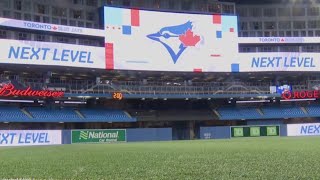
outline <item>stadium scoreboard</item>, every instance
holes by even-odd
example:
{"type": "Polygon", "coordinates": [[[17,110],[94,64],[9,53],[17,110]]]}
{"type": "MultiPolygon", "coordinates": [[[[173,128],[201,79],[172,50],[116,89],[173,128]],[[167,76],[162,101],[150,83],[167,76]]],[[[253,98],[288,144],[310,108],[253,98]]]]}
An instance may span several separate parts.
{"type": "Polygon", "coordinates": [[[123,94],[120,92],[114,92],[112,95],[112,99],[117,100],[122,100],[123,98],[123,94]]]}
{"type": "Polygon", "coordinates": [[[280,127],[278,126],[240,126],[238,127],[231,127],[231,137],[253,137],[270,136],[279,136],[280,134],[280,127]]]}

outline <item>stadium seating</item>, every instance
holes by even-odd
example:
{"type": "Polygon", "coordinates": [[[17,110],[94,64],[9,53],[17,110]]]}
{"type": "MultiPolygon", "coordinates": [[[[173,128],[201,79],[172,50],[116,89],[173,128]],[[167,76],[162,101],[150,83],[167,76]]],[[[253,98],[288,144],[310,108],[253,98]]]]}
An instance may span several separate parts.
{"type": "Polygon", "coordinates": [[[218,111],[221,117],[220,119],[223,120],[232,120],[249,119],[257,119],[262,118],[261,114],[258,112],[257,108],[252,107],[238,108],[231,107],[228,107],[224,108],[219,108],[218,111]]]}
{"type": "Polygon", "coordinates": [[[97,109],[82,109],[78,110],[79,114],[78,114],[74,108],[64,108],[60,109],[54,108],[55,109],[43,107],[27,107],[26,110],[33,117],[31,118],[27,117],[28,121],[37,122],[133,122],[137,120],[134,118],[129,117],[126,113],[120,110],[97,109]]]}
{"type": "Polygon", "coordinates": [[[22,112],[18,107],[11,107],[1,106],[0,109],[0,120],[3,122],[8,122],[13,121],[17,122],[27,120],[30,118],[22,112]]]}
{"type": "Polygon", "coordinates": [[[307,111],[309,116],[312,117],[320,117],[320,106],[318,105],[310,105],[306,107],[305,107],[307,111]]]}
{"type": "Polygon", "coordinates": [[[244,120],[256,119],[260,119],[289,118],[310,117],[320,117],[320,106],[310,106],[306,108],[309,113],[309,114],[306,113],[301,110],[301,107],[295,106],[282,106],[278,107],[270,106],[271,107],[267,106],[259,108],[251,107],[228,107],[220,108],[217,110],[220,116],[220,120],[239,120],[246,119],[244,120]],[[260,112],[258,111],[261,110],[260,112]]]}
{"type": "Polygon", "coordinates": [[[266,107],[261,108],[264,115],[264,118],[293,118],[304,117],[309,116],[303,112],[300,107],[295,106],[291,106],[273,107],[275,106],[269,107],[268,106],[266,107]]]}
{"type": "Polygon", "coordinates": [[[86,119],[90,119],[92,121],[97,121],[118,122],[133,122],[137,120],[134,118],[129,117],[126,113],[120,110],[102,109],[81,109],[80,111],[86,119]]]}
{"type": "Polygon", "coordinates": [[[47,108],[43,107],[29,107],[25,109],[32,115],[34,119],[42,121],[59,121],[78,122],[76,121],[81,122],[82,120],[74,111],[72,108],[54,109],[47,108]]]}

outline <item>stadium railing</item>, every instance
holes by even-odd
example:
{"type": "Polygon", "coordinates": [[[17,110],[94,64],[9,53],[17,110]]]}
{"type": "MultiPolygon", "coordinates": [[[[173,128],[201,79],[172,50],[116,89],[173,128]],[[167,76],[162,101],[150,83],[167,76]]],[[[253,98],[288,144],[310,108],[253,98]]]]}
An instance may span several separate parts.
{"type": "MultiPolygon", "coordinates": [[[[66,93],[83,94],[91,94],[89,93],[104,94],[111,93],[118,91],[127,94],[197,94],[201,95],[214,94],[257,94],[255,95],[264,94],[270,94],[270,86],[275,85],[271,83],[263,83],[241,82],[237,81],[231,82],[191,82],[193,83],[185,82],[159,82],[127,81],[104,81],[98,82],[90,80],[55,80],[51,79],[49,83],[40,78],[39,79],[25,78],[20,77],[19,80],[13,79],[23,86],[27,87],[30,86],[35,89],[42,89],[46,88],[57,89],[63,89],[66,93]]],[[[320,80],[315,81],[300,82],[296,82],[290,83],[294,91],[317,89],[318,85],[320,90],[320,80]]]]}

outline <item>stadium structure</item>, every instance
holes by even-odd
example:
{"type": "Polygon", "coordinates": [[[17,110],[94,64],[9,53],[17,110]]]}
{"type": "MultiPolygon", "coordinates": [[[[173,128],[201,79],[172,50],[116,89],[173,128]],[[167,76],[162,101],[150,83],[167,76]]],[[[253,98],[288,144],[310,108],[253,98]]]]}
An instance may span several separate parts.
{"type": "MultiPolygon", "coordinates": [[[[316,1],[284,0],[280,1],[232,0],[227,1],[205,0],[56,0],[49,1],[32,0],[0,0],[0,102],[0,131],[2,135],[10,132],[61,131],[61,143],[77,142],[71,138],[86,140],[91,139],[107,139],[125,132],[125,141],[210,139],[240,136],[289,136],[288,124],[317,123],[320,116],[320,105],[318,100],[320,95],[320,22],[318,18],[320,14],[320,4],[316,1]]],[[[320,133],[309,129],[299,132],[320,133]]],[[[0,141],[7,145],[10,141],[0,141]]]]}

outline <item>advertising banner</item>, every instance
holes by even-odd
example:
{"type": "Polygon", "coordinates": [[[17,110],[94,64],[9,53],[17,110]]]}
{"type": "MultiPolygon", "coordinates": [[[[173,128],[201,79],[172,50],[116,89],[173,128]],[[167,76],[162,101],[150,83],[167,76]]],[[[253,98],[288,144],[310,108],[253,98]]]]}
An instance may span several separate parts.
{"type": "Polygon", "coordinates": [[[92,68],[105,69],[105,53],[104,48],[100,47],[85,46],[81,45],[76,45],[56,43],[47,42],[25,41],[12,40],[4,39],[0,39],[0,47],[1,51],[0,56],[0,63],[15,64],[39,65],[54,66],[66,66],[73,67],[92,68]]]}
{"type": "Polygon", "coordinates": [[[73,143],[101,143],[120,142],[126,142],[126,130],[121,130],[109,129],[107,130],[72,130],[71,141],[73,143]]]}
{"type": "Polygon", "coordinates": [[[320,53],[315,53],[283,52],[270,52],[266,53],[261,52],[257,53],[239,53],[238,56],[239,72],[255,72],[276,71],[320,71],[320,53]]]}
{"type": "Polygon", "coordinates": [[[296,43],[318,43],[320,42],[320,38],[318,37],[239,37],[239,43],[248,44],[279,44],[296,43]]]}
{"type": "Polygon", "coordinates": [[[313,123],[311,124],[288,124],[287,127],[287,136],[319,136],[320,134],[320,123],[313,123]]]}
{"type": "Polygon", "coordinates": [[[238,40],[240,44],[288,44],[293,43],[297,44],[304,43],[319,43],[320,41],[320,37],[239,37],[238,40]]]}
{"type": "Polygon", "coordinates": [[[0,147],[3,146],[26,146],[45,145],[55,145],[62,144],[61,131],[59,130],[0,130],[0,147]]]}
{"type": "Polygon", "coordinates": [[[137,70],[160,71],[174,71],[215,72],[222,71],[231,72],[231,61],[235,59],[238,52],[238,44],[237,40],[238,32],[237,16],[198,14],[192,14],[168,12],[151,11],[134,9],[129,9],[113,7],[105,7],[104,11],[105,27],[105,41],[107,68],[112,69],[137,70]]]}
{"type": "Polygon", "coordinates": [[[241,127],[231,127],[231,137],[252,137],[269,136],[279,136],[280,134],[280,126],[245,126],[241,127]]]}
{"type": "Polygon", "coordinates": [[[103,37],[104,36],[104,32],[103,30],[87,28],[78,27],[61,25],[52,24],[36,22],[29,21],[25,21],[13,19],[4,18],[0,18],[0,26],[12,27],[17,28],[29,29],[36,30],[54,32],[62,33],[75,34],[83,35],[88,36],[99,36],[103,37]]]}

